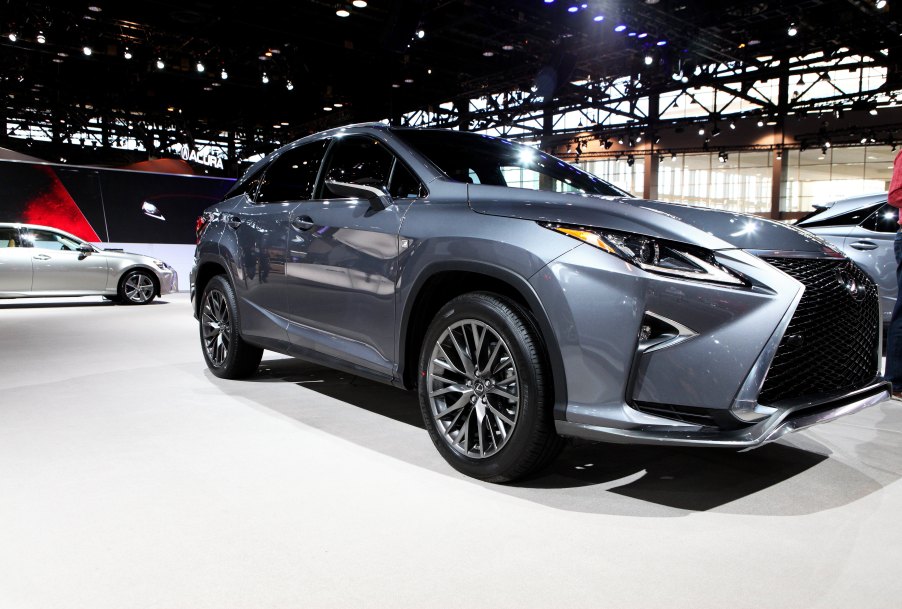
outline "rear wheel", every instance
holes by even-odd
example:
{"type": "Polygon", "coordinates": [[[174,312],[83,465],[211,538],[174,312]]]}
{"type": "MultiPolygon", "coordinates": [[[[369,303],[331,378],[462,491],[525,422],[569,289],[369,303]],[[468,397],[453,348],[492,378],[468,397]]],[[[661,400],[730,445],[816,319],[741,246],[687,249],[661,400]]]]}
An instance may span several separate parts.
{"type": "Polygon", "coordinates": [[[255,372],[262,357],[263,349],[249,344],[240,336],[237,300],[233,289],[223,275],[217,275],[211,279],[205,288],[201,302],[199,331],[203,354],[208,368],[218,377],[230,379],[244,378],[255,372]]]}
{"type": "Polygon", "coordinates": [[[453,467],[470,476],[493,482],[508,482],[528,475],[547,465],[559,452],[563,440],[555,433],[551,412],[551,389],[545,355],[537,330],[528,313],[511,301],[489,293],[472,293],[457,297],[440,310],[427,331],[420,355],[419,396],[424,422],[437,449],[453,467]]]}

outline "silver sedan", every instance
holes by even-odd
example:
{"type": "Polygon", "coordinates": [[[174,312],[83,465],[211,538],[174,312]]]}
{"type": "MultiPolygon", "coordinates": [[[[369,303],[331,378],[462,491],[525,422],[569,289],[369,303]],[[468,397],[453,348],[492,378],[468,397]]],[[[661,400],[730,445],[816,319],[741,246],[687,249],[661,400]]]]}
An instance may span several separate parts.
{"type": "Polygon", "coordinates": [[[165,262],[148,256],[115,250],[102,250],[64,231],[44,226],[0,222],[0,298],[76,296],[101,295],[111,300],[125,304],[148,304],[157,296],[177,291],[177,272],[165,262]]]}

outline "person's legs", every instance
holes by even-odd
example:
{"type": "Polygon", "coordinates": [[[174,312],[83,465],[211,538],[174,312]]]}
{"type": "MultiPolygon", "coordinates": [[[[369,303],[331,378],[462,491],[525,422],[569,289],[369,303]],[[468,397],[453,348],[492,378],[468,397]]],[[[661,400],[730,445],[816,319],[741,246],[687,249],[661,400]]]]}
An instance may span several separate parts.
{"type": "MultiPolygon", "coordinates": [[[[893,383],[893,394],[902,392],[902,289],[900,289],[892,314],[886,338],[887,344],[885,378],[893,383]]],[[[896,273],[898,285],[902,288],[902,230],[895,235],[894,248],[897,265],[896,273]]]]}

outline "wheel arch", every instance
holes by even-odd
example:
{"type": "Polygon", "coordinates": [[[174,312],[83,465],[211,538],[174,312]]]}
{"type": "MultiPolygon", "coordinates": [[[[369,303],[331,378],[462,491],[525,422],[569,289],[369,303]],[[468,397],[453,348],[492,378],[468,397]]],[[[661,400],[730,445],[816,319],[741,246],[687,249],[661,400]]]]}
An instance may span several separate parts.
{"type": "Polygon", "coordinates": [[[560,350],[547,313],[527,279],[507,269],[487,263],[475,262],[435,263],[421,272],[410,289],[400,316],[398,348],[398,374],[400,382],[408,390],[416,387],[419,352],[428,326],[440,308],[453,298],[462,294],[477,291],[491,292],[510,299],[526,310],[535,322],[551,369],[555,418],[559,418],[565,410],[567,401],[566,388],[566,375],[560,350]]]}
{"type": "Polygon", "coordinates": [[[116,284],[117,295],[120,291],[123,283],[128,275],[133,271],[139,270],[144,271],[149,275],[153,283],[155,296],[160,297],[161,295],[161,282],[156,272],[151,267],[139,263],[128,267],[122,270],[116,284]]]}
{"type": "Polygon", "coordinates": [[[199,315],[200,305],[204,290],[211,279],[220,274],[225,275],[227,280],[231,283],[231,279],[225,266],[221,261],[210,259],[201,261],[198,265],[194,282],[195,292],[195,297],[193,305],[195,317],[199,315]]]}

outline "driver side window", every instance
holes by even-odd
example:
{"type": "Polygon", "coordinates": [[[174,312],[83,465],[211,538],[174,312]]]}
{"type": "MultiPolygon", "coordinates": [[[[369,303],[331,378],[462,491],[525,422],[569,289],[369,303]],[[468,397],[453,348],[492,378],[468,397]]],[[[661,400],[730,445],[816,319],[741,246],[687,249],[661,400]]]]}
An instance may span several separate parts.
{"type": "Polygon", "coordinates": [[[320,189],[320,198],[325,199],[343,198],[347,196],[331,191],[327,182],[348,183],[374,187],[390,195],[388,188],[394,157],[379,141],[368,137],[344,137],[336,141],[329,155],[328,163],[320,189]]]}
{"type": "Polygon", "coordinates": [[[861,225],[865,229],[877,232],[888,233],[896,233],[899,229],[899,209],[888,204],[884,204],[866,219],[861,225]]]}
{"type": "Polygon", "coordinates": [[[23,235],[25,243],[34,248],[40,249],[57,250],[74,251],[78,249],[79,243],[61,234],[49,231],[37,229],[30,229],[23,235]]]}

